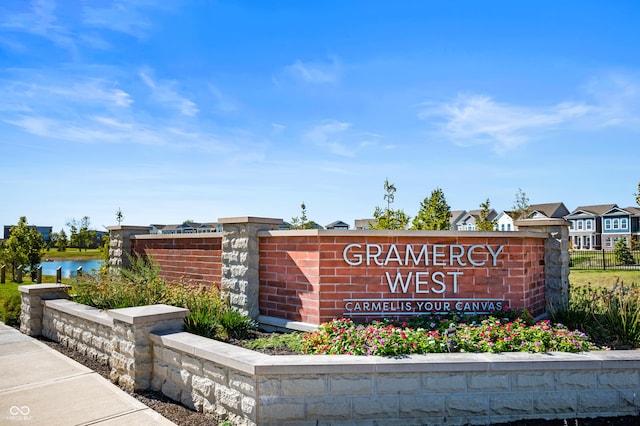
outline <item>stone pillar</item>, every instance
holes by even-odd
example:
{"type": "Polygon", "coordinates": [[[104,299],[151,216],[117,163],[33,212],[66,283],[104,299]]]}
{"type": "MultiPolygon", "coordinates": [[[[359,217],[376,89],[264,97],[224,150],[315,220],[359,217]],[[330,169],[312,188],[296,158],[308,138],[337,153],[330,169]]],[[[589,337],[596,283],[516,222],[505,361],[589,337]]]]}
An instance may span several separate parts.
{"type": "Polygon", "coordinates": [[[148,226],[136,226],[118,225],[114,226],[108,227],[109,233],[109,272],[116,272],[121,268],[130,268],[131,246],[131,235],[149,234],[152,228],[148,226]]]}
{"type": "Polygon", "coordinates": [[[231,306],[241,313],[250,316],[253,320],[258,320],[259,310],[259,244],[257,235],[258,231],[277,229],[283,219],[248,217],[236,217],[234,218],[221,218],[217,221],[222,224],[222,273],[221,286],[222,290],[229,298],[231,306]]]}
{"type": "Polygon", "coordinates": [[[545,283],[547,312],[551,312],[566,309],[569,301],[569,276],[570,270],[569,263],[569,222],[563,219],[557,219],[528,219],[515,221],[515,224],[519,230],[526,231],[541,232],[549,235],[545,243],[545,283]]]}
{"type": "Polygon", "coordinates": [[[18,289],[21,294],[21,311],[20,320],[21,324],[20,329],[21,332],[30,336],[40,336],[42,333],[43,310],[42,300],[63,299],[69,299],[68,291],[71,286],[55,284],[35,284],[31,285],[18,286],[18,289]]]}
{"type": "Polygon", "coordinates": [[[129,391],[146,390],[151,386],[153,358],[150,333],[154,332],[173,331],[178,332],[183,330],[183,319],[189,315],[189,310],[167,305],[149,305],[136,307],[109,310],[108,315],[113,319],[112,352],[110,361],[111,367],[110,379],[129,391]]]}

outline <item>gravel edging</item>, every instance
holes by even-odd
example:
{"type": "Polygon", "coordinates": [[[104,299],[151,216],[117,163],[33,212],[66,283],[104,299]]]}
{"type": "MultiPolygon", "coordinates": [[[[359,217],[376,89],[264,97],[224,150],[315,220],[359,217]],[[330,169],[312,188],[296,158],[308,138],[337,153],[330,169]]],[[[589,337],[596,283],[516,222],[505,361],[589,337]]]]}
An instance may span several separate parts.
{"type": "MultiPolygon", "coordinates": [[[[217,425],[225,419],[213,414],[208,414],[194,411],[158,392],[152,391],[145,391],[134,393],[126,391],[130,395],[179,426],[192,426],[217,425]]],[[[531,419],[512,422],[493,424],[488,426],[626,426],[640,424],[640,415],[631,416],[563,419],[546,420],[542,419],[531,419]]],[[[61,353],[93,370],[108,380],[111,368],[77,352],[61,344],[42,337],[37,337],[40,341],[61,353]]]]}

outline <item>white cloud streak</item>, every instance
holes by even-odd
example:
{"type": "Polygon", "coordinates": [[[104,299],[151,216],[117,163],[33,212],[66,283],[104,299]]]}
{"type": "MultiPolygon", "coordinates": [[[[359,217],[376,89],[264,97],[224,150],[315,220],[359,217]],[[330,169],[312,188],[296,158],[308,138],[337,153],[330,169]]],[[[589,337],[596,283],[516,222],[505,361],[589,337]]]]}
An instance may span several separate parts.
{"type": "Polygon", "coordinates": [[[151,89],[154,99],[160,104],[166,107],[178,110],[182,115],[189,116],[196,116],[200,110],[194,102],[180,94],[177,87],[178,85],[176,81],[160,80],[156,81],[151,76],[151,70],[144,70],[139,73],[140,77],[147,87],[151,89]]]}
{"type": "Polygon", "coordinates": [[[532,106],[511,104],[497,101],[490,96],[474,94],[460,94],[453,101],[437,103],[431,102],[424,103],[418,114],[418,118],[430,122],[435,128],[438,136],[462,146],[491,145],[494,151],[503,153],[530,141],[538,139],[554,132],[559,132],[570,129],[584,131],[613,126],[640,131],[640,85],[637,79],[612,73],[591,81],[586,87],[583,101],[566,101],[547,106],[532,106]]]}
{"type": "Polygon", "coordinates": [[[334,83],[340,80],[342,72],[340,64],[336,57],[330,57],[331,61],[327,63],[315,62],[304,62],[298,59],[292,64],[287,66],[284,70],[285,74],[293,79],[313,84],[321,84],[334,83]]]}

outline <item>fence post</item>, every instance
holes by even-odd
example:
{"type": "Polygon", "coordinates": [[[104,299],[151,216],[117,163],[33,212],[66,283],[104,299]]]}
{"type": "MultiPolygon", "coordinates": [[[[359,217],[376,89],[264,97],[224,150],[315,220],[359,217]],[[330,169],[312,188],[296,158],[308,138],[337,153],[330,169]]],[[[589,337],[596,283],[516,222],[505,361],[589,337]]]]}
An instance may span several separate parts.
{"type": "Polygon", "coordinates": [[[0,268],[0,284],[4,284],[6,281],[6,265],[2,265],[0,268]]]}
{"type": "Polygon", "coordinates": [[[60,284],[62,281],[62,268],[60,265],[56,270],[56,283],[60,284]]]}
{"type": "Polygon", "coordinates": [[[37,284],[41,284],[42,282],[42,265],[40,265],[37,267],[36,274],[36,282],[37,284]]]}
{"type": "Polygon", "coordinates": [[[606,266],[606,261],[605,250],[603,249],[601,249],[602,257],[603,266],[603,270],[606,270],[607,264],[606,266]]]}

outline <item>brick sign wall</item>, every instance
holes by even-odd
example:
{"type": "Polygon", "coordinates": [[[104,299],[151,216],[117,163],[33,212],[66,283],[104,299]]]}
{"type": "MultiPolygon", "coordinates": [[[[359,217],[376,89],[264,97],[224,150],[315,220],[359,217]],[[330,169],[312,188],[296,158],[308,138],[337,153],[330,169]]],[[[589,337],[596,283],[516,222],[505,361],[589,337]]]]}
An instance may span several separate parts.
{"type": "Polygon", "coordinates": [[[169,282],[174,283],[182,281],[190,283],[209,286],[220,283],[222,266],[221,255],[221,235],[207,234],[157,235],[136,235],[132,241],[132,252],[151,257],[160,267],[160,276],[169,282]]]}
{"type": "Polygon", "coordinates": [[[474,313],[497,311],[506,308],[527,308],[535,315],[543,314],[547,308],[560,309],[568,303],[568,225],[562,219],[518,221],[519,232],[404,231],[338,231],[324,230],[276,231],[279,219],[242,217],[219,219],[223,226],[222,233],[171,235],[143,235],[149,228],[121,226],[110,228],[112,240],[110,266],[124,265],[125,243],[130,238],[132,252],[151,256],[161,269],[161,276],[174,284],[181,281],[209,285],[216,284],[227,294],[233,307],[257,320],[272,318],[318,324],[340,317],[349,317],[363,321],[383,317],[406,317],[420,314],[452,311],[474,313]],[[129,237],[126,232],[138,233],[129,237]]]}
{"type": "Polygon", "coordinates": [[[364,231],[317,231],[305,232],[269,231],[260,234],[260,314],[316,324],[338,317],[365,319],[385,317],[399,317],[445,311],[480,312],[497,311],[507,307],[530,309],[534,315],[543,313],[545,308],[545,235],[530,233],[515,233],[507,237],[502,233],[469,233],[463,236],[455,232],[404,232],[384,233],[364,231]]]}

